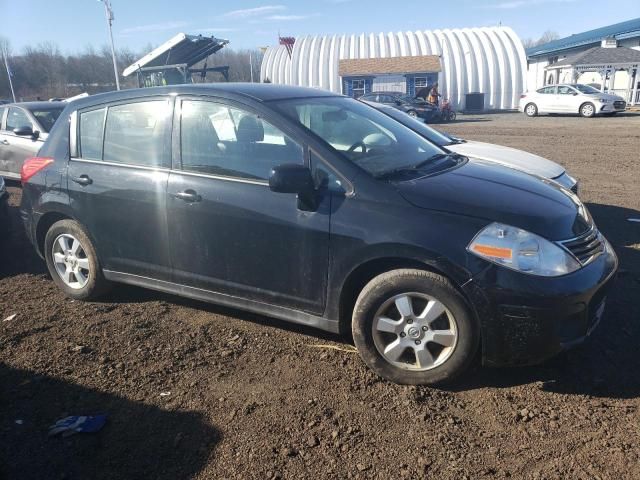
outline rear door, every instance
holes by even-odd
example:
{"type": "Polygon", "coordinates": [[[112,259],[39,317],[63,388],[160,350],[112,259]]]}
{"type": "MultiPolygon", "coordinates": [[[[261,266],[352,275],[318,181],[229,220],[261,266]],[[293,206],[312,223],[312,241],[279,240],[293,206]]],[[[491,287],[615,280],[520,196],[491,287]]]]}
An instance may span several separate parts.
{"type": "Polygon", "coordinates": [[[76,130],[77,145],[72,145],[72,156],[68,168],[68,189],[74,213],[79,222],[86,226],[96,244],[98,254],[105,270],[113,271],[166,280],[170,279],[170,272],[166,226],[166,190],[170,167],[172,99],[165,97],[151,97],[117,104],[99,106],[79,111],[72,125],[76,130]]]}
{"type": "Polygon", "coordinates": [[[300,211],[295,195],[275,193],[268,188],[269,171],[276,165],[289,163],[308,164],[307,148],[282,130],[282,124],[278,125],[249,106],[230,102],[179,98],[174,123],[174,145],[179,146],[168,186],[168,226],[172,265],[176,283],[267,303],[317,313],[323,312],[328,268],[330,206],[330,195],[322,195],[316,211],[300,211]]]}
{"type": "Polygon", "coordinates": [[[19,178],[21,169],[25,159],[35,155],[41,147],[43,143],[42,139],[26,136],[18,136],[13,133],[13,129],[25,126],[31,127],[35,132],[39,128],[33,123],[28,114],[23,108],[12,106],[8,108],[4,128],[0,136],[0,172],[8,173],[7,177],[19,178]]]}

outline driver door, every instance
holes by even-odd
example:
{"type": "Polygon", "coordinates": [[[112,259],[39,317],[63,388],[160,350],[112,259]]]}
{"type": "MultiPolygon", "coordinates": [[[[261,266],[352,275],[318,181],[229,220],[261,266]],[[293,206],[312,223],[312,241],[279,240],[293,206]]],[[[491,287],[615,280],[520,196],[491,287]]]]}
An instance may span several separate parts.
{"type": "Polygon", "coordinates": [[[19,178],[21,169],[25,159],[35,155],[43,144],[37,137],[25,136],[20,136],[13,133],[14,129],[25,126],[31,127],[34,132],[38,129],[23,109],[18,107],[9,107],[6,118],[5,127],[0,136],[0,171],[9,173],[12,178],[19,178]]]}
{"type": "Polygon", "coordinates": [[[271,192],[268,183],[271,168],[281,164],[294,163],[308,165],[308,150],[300,140],[293,138],[249,107],[239,104],[192,98],[178,98],[174,124],[174,145],[180,145],[169,180],[167,204],[169,245],[174,281],[179,284],[271,304],[319,314],[324,311],[329,255],[330,193],[320,194],[318,206],[313,212],[299,209],[296,195],[271,192]]]}

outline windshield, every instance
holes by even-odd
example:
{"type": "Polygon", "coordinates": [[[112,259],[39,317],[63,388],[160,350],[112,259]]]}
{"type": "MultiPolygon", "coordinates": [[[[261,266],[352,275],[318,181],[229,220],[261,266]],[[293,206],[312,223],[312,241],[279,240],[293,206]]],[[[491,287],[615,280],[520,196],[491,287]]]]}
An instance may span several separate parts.
{"type": "Polygon", "coordinates": [[[344,158],[354,163],[372,175],[377,177],[399,169],[427,165],[429,159],[437,160],[446,152],[397,121],[369,106],[354,99],[342,97],[319,97],[279,101],[274,107],[318,137],[344,158]]]}
{"type": "Polygon", "coordinates": [[[30,110],[44,131],[44,133],[48,133],[51,129],[65,107],[59,107],[61,108],[40,109],[36,109],[30,110]]]}
{"type": "Polygon", "coordinates": [[[401,110],[389,108],[380,109],[383,113],[407,126],[433,143],[441,147],[445,147],[459,142],[446,134],[430,127],[422,121],[412,117],[401,110]]]}
{"type": "Polygon", "coordinates": [[[574,85],[570,85],[574,88],[583,93],[588,94],[601,93],[600,91],[588,85],[580,84],[576,84],[574,85]]]}

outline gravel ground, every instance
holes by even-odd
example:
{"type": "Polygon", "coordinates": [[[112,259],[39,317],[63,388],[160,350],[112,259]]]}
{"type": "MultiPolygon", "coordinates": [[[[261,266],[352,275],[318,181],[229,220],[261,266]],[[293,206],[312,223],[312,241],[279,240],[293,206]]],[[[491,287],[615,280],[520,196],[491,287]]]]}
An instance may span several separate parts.
{"type": "MultiPolygon", "coordinates": [[[[640,218],[640,115],[590,119],[555,117],[526,118],[518,113],[463,117],[445,128],[461,136],[525,149],[558,161],[582,182],[581,196],[620,255],[622,269],[599,330],[584,345],[539,367],[512,369],[476,369],[462,385],[451,391],[399,386],[382,381],[368,371],[350,345],[338,337],[259,316],[129,287],[119,287],[102,303],[84,303],[69,301],[56,289],[42,264],[17,230],[0,250],[0,479],[40,479],[379,478],[538,478],[607,479],[640,478],[640,364],[637,353],[640,336],[640,308],[633,298],[640,296],[640,223],[627,222],[628,217],[640,218]],[[46,427],[65,415],[107,413],[110,420],[100,433],[48,439],[46,427]]],[[[19,203],[20,189],[11,186],[12,205],[19,203]]],[[[11,210],[17,223],[17,208],[11,210]]]]}

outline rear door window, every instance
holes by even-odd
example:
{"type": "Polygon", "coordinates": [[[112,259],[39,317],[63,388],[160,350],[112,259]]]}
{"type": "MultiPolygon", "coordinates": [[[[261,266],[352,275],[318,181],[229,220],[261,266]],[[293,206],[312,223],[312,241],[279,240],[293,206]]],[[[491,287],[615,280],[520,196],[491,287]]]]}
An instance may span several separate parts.
{"type": "Polygon", "coordinates": [[[106,112],[106,108],[99,109],[84,112],[79,115],[79,156],[84,159],[97,160],[102,160],[102,151],[104,127],[106,112]]]}
{"type": "Polygon", "coordinates": [[[32,123],[26,113],[22,109],[13,107],[8,109],[9,110],[6,122],[6,130],[12,131],[17,128],[28,126],[28,127],[32,127],[32,123]]]}
{"type": "Polygon", "coordinates": [[[171,115],[170,104],[168,100],[154,100],[142,102],[117,105],[108,108],[105,128],[103,154],[103,160],[109,162],[155,167],[162,166],[168,166],[170,162],[170,151],[168,137],[171,115]]]}
{"type": "Polygon", "coordinates": [[[304,163],[303,149],[280,130],[254,113],[243,109],[212,102],[186,100],[181,103],[181,124],[180,133],[182,169],[186,171],[256,180],[268,180],[272,167],[286,163],[304,163]]]}

